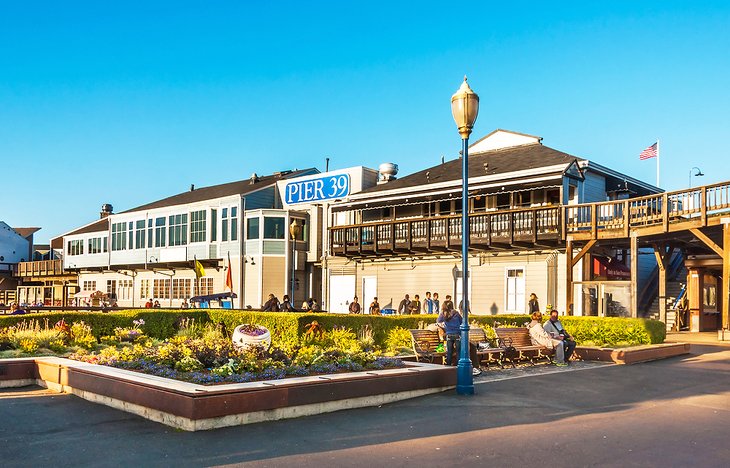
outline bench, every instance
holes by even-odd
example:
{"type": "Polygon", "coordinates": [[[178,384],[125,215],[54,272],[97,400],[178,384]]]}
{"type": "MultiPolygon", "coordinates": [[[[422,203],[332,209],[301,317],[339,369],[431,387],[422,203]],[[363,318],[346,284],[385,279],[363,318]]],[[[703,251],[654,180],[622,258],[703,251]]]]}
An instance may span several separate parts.
{"type": "Polygon", "coordinates": [[[486,364],[488,369],[491,363],[498,363],[503,369],[504,351],[503,347],[494,346],[494,340],[489,339],[482,328],[474,327],[470,327],[469,332],[470,352],[470,356],[473,364],[481,369],[482,362],[486,364]],[[485,349],[479,349],[478,343],[489,342],[493,347],[485,349]]]}
{"type": "Polygon", "coordinates": [[[514,361],[530,360],[528,361],[534,365],[536,359],[546,358],[551,363],[554,350],[541,346],[537,346],[533,345],[527,327],[520,327],[518,328],[495,328],[495,332],[498,338],[500,346],[504,348],[510,346],[514,347],[517,352],[517,356],[504,356],[514,367],[514,361]]]}
{"type": "Polygon", "coordinates": [[[433,363],[435,359],[440,358],[440,363],[444,364],[444,359],[446,355],[445,351],[441,352],[437,352],[436,349],[441,342],[438,335],[438,332],[424,329],[411,329],[409,330],[412,340],[412,345],[417,361],[425,361],[433,363]]]}

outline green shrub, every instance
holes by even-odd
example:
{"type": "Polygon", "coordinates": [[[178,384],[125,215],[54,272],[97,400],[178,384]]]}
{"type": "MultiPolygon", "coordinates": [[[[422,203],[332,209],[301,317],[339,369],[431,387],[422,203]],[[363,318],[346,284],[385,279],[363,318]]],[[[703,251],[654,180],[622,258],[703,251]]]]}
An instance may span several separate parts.
{"type": "Polygon", "coordinates": [[[578,344],[601,346],[627,346],[643,344],[653,344],[662,343],[666,336],[666,330],[663,323],[655,320],[611,317],[560,317],[561,322],[568,332],[574,337],[578,344]]]}

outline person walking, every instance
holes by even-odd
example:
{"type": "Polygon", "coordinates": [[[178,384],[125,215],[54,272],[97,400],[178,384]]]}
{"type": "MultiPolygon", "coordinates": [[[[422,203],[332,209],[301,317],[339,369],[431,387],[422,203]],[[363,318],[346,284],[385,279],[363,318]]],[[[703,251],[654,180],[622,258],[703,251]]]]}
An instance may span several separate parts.
{"type": "Polygon", "coordinates": [[[460,328],[462,321],[462,317],[460,313],[452,307],[449,307],[445,304],[444,310],[439,315],[436,323],[445,330],[446,336],[446,365],[451,366],[453,361],[454,350],[457,356],[459,355],[460,345],[460,328]]]}
{"type": "Polygon", "coordinates": [[[538,312],[540,311],[538,299],[535,293],[531,293],[530,298],[528,302],[528,314],[533,314],[534,312],[538,312]]]}
{"type": "Polygon", "coordinates": [[[439,296],[437,292],[435,292],[434,291],[432,300],[433,304],[433,313],[437,313],[436,314],[440,313],[440,305],[439,296]]]}
{"type": "Polygon", "coordinates": [[[412,315],[419,314],[420,314],[421,310],[421,304],[420,299],[418,294],[416,294],[410,304],[408,313],[412,315]]]}

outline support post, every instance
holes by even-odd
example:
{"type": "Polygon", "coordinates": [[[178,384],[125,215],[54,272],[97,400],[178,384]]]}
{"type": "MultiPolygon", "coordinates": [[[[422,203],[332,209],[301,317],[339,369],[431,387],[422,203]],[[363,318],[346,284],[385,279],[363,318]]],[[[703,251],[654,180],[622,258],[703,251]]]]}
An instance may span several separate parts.
{"type": "Polygon", "coordinates": [[[566,314],[573,315],[573,304],[574,300],[573,287],[573,241],[569,236],[566,240],[566,314]]]}
{"type": "Polygon", "coordinates": [[[671,254],[671,249],[669,254],[665,254],[665,246],[653,245],[654,253],[657,261],[658,269],[658,296],[659,320],[666,325],[666,309],[667,305],[666,290],[666,270],[668,265],[669,257],[671,254]]]}
{"type": "Polygon", "coordinates": [[[730,328],[730,218],[722,218],[723,228],[723,252],[722,285],[722,327],[725,331],[730,328]]]}
{"type": "Polygon", "coordinates": [[[462,211],[461,216],[462,228],[461,232],[462,246],[462,323],[460,327],[460,355],[457,367],[457,394],[464,395],[474,394],[473,373],[472,364],[469,353],[469,313],[470,307],[469,286],[469,243],[470,237],[468,207],[468,138],[462,138],[462,211]]]}
{"type": "Polygon", "coordinates": [[[630,240],[630,260],[631,264],[630,268],[631,272],[631,289],[630,293],[631,297],[631,316],[635,318],[638,316],[638,242],[638,238],[635,233],[632,233],[630,240]]]}

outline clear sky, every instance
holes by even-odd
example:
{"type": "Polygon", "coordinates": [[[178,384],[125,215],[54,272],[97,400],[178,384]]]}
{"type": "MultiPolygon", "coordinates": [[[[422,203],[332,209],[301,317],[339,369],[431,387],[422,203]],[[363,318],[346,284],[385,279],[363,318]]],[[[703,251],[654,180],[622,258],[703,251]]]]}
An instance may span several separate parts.
{"type": "Polygon", "coordinates": [[[603,2],[463,2],[401,2],[201,2],[4,1],[0,13],[0,219],[13,226],[41,226],[35,241],[43,241],[95,219],[103,202],[120,211],[198,186],[217,184],[281,170],[316,166],[324,171],[324,157],[331,157],[331,168],[397,162],[403,175],[456,156],[461,144],[450,113],[450,99],[466,73],[482,104],[473,139],[499,128],[543,136],[545,144],[655,183],[655,161],[638,161],[638,154],[658,138],[661,142],[662,186],[669,190],[687,187],[690,168],[698,165],[707,175],[692,182],[709,183],[730,179],[727,139],[730,125],[730,2],[617,1],[603,2]]]}

